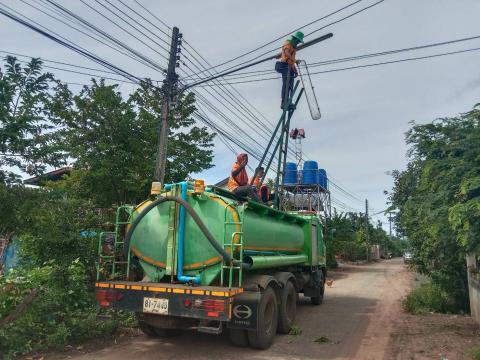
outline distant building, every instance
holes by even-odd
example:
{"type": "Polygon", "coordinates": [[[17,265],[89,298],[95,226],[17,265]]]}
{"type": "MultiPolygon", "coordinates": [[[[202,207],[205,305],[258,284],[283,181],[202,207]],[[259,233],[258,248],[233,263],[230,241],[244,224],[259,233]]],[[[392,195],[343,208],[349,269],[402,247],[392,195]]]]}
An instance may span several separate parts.
{"type": "Polygon", "coordinates": [[[58,181],[62,179],[65,175],[69,175],[72,171],[72,167],[62,167],[64,168],[57,169],[50,172],[24,180],[23,183],[27,185],[42,186],[48,181],[58,181]]]}

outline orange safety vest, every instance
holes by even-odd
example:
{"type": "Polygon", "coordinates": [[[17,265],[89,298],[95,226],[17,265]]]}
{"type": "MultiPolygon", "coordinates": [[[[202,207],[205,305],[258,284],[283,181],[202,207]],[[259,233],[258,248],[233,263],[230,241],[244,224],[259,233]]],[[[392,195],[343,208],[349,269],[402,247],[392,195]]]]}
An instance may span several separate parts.
{"type": "Polygon", "coordinates": [[[287,40],[282,47],[281,60],[281,62],[287,62],[293,67],[295,66],[296,62],[296,48],[294,48],[292,44],[287,40]],[[290,56],[286,55],[286,50],[289,50],[290,54],[290,56]]]}
{"type": "Polygon", "coordinates": [[[233,178],[232,173],[240,167],[241,159],[242,161],[242,155],[244,154],[240,154],[237,158],[237,162],[235,162],[232,168],[227,185],[227,190],[231,191],[235,190],[237,187],[247,185],[248,183],[248,176],[246,172],[245,168],[238,174],[234,177],[233,178]]]}
{"type": "Polygon", "coordinates": [[[260,177],[258,176],[254,179],[253,186],[254,184],[257,188],[258,195],[261,199],[262,197],[262,191],[266,191],[266,201],[269,201],[270,196],[270,190],[269,186],[261,183],[260,181],[260,177]]]}

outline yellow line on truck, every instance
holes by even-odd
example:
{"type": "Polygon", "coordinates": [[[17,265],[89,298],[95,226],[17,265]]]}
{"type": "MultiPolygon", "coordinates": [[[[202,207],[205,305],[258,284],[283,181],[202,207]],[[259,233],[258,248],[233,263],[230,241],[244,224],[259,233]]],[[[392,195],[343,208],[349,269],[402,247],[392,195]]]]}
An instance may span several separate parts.
{"type": "Polygon", "coordinates": [[[110,283],[103,283],[99,282],[94,285],[99,288],[110,288],[132,290],[142,290],[154,292],[163,292],[179,294],[204,295],[210,296],[225,297],[231,297],[235,295],[243,292],[243,288],[234,289],[230,289],[227,291],[215,291],[195,289],[188,289],[165,287],[146,286],[138,285],[133,285],[110,283]]]}

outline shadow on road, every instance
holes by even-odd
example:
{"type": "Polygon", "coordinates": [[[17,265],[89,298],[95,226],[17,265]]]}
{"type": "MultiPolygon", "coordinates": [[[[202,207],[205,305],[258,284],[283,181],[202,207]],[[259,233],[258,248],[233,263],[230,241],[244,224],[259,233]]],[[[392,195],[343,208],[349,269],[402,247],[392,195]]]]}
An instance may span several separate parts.
{"type": "Polygon", "coordinates": [[[277,335],[276,342],[270,349],[263,351],[246,348],[240,348],[232,346],[226,332],[219,336],[203,334],[192,331],[186,331],[171,339],[150,338],[143,335],[129,342],[82,356],[76,359],[114,359],[118,360],[151,359],[232,359],[236,360],[245,359],[334,359],[344,356],[353,356],[357,351],[368,324],[368,318],[374,310],[376,303],[370,299],[354,296],[327,298],[321,306],[312,306],[308,298],[302,298],[298,301],[296,325],[303,331],[299,336],[284,335],[277,335]],[[321,336],[324,342],[316,342],[321,336]]]}

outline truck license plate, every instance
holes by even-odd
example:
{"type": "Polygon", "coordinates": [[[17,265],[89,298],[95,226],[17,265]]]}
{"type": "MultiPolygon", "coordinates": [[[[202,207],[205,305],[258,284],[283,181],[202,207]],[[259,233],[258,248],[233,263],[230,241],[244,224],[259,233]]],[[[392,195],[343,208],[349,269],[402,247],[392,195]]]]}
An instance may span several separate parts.
{"type": "Polygon", "coordinates": [[[167,315],[168,313],[168,299],[156,298],[144,297],[143,302],[143,312],[149,313],[162,314],[167,315]]]}

